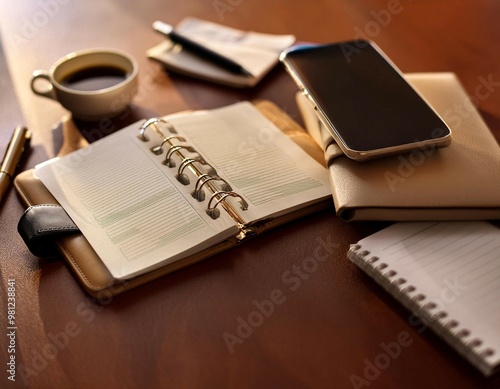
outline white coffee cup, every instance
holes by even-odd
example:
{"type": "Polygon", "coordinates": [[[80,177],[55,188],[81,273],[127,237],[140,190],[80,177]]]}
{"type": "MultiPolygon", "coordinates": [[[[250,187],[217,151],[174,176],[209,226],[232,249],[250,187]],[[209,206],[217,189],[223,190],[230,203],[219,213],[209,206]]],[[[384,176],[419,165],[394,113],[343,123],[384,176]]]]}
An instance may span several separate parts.
{"type": "Polygon", "coordinates": [[[138,66],[136,62],[129,54],[113,49],[89,49],[71,53],[60,59],[48,71],[42,70],[36,70],[33,74],[31,82],[31,88],[35,94],[58,101],[61,105],[72,113],[75,118],[86,120],[96,120],[116,116],[123,112],[130,102],[137,91],[138,66]],[[42,89],[41,84],[47,84],[42,89]]]}

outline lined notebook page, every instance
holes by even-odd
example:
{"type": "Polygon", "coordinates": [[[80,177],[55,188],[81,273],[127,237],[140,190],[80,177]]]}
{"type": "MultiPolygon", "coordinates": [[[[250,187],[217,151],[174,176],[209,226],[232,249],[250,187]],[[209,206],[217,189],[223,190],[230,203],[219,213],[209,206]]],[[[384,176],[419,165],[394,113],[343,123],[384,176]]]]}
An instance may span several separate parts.
{"type": "Polygon", "coordinates": [[[117,279],[129,278],[150,269],[175,261],[238,233],[238,229],[231,218],[224,211],[216,221],[206,215],[204,206],[192,198],[186,188],[173,178],[174,173],[161,163],[166,156],[156,156],[148,150],[159,142],[155,139],[145,143],[137,138],[141,121],[85,148],[53,162],[37,168],[35,173],[63,207],[87,239],[111,273],[117,279]]]}
{"type": "Polygon", "coordinates": [[[194,233],[206,226],[204,222],[184,199],[169,180],[166,180],[160,170],[152,168],[150,161],[137,151],[137,145],[130,139],[126,139],[107,152],[78,164],[61,176],[79,197],[86,210],[91,210],[96,221],[109,237],[120,249],[128,260],[133,261],[142,255],[147,254],[165,246],[190,233],[194,233]],[[118,167],[126,172],[126,177],[115,174],[109,175],[108,166],[118,167]],[[170,220],[178,220],[179,224],[165,223],[170,220]]]}
{"type": "Polygon", "coordinates": [[[391,286],[393,294],[400,299],[409,298],[419,300],[417,296],[422,295],[420,305],[434,315],[440,312],[447,313],[443,320],[446,328],[455,321],[457,326],[451,326],[450,331],[456,335],[456,341],[466,345],[475,340],[479,342],[475,349],[487,365],[494,366],[500,364],[500,230],[491,224],[484,222],[453,222],[419,223],[397,223],[359,242],[358,247],[350,252],[349,257],[381,283],[388,281],[393,285],[400,284],[395,292],[396,287],[391,286]]]}

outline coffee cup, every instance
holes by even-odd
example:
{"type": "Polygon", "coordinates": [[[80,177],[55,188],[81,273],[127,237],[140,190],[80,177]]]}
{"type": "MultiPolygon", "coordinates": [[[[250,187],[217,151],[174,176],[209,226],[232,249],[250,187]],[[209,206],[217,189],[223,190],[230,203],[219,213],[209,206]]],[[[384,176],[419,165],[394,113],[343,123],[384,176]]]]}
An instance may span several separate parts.
{"type": "Polygon", "coordinates": [[[33,74],[31,82],[31,88],[35,94],[58,101],[63,107],[70,111],[75,118],[85,120],[95,120],[114,117],[123,112],[131,101],[137,90],[137,84],[138,66],[135,60],[128,54],[114,49],[89,49],[71,53],[60,59],[48,71],[42,70],[36,70],[33,74]]]}

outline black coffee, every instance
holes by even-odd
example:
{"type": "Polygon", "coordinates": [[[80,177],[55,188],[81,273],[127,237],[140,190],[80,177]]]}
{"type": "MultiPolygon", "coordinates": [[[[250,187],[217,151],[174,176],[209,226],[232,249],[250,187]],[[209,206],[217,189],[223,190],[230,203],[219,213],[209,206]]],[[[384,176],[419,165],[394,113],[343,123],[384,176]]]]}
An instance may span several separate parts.
{"type": "Polygon", "coordinates": [[[71,74],[62,80],[61,84],[69,88],[82,91],[93,91],[114,86],[125,80],[128,75],[124,70],[113,66],[96,66],[79,70],[71,74]]]}

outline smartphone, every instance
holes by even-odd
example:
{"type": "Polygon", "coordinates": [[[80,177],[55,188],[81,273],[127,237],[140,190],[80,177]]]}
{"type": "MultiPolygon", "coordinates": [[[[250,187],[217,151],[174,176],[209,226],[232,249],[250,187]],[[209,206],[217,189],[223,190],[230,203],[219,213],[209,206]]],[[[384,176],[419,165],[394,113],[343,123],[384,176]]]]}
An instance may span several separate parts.
{"type": "Polygon", "coordinates": [[[405,79],[403,75],[374,42],[359,40],[332,44],[294,47],[283,52],[279,58],[289,73],[312,105],[321,120],[345,154],[355,160],[362,161],[383,156],[404,153],[424,147],[445,147],[451,143],[451,131],[444,121],[426,101],[405,79]]]}

